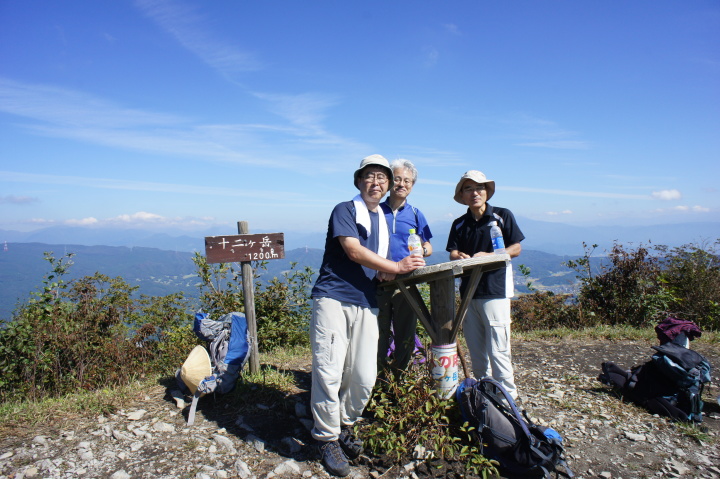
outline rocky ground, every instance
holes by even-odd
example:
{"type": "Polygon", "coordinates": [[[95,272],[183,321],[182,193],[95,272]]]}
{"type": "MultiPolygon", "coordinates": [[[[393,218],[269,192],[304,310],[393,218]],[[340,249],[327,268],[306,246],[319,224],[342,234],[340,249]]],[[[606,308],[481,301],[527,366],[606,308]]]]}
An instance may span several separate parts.
{"type": "MultiPolygon", "coordinates": [[[[179,409],[162,384],[138,393],[137,400],[110,414],[30,427],[19,425],[0,436],[0,479],[41,478],[297,478],[329,478],[319,462],[307,428],[311,423],[305,412],[310,372],[307,358],[294,364],[275,365],[294,374],[296,385],[292,394],[268,394],[249,389],[241,391],[243,398],[202,398],[194,427],[186,426],[187,408],[179,409]]],[[[563,434],[570,465],[578,478],[619,479],[661,477],[720,478],[720,409],[716,399],[720,393],[720,345],[692,344],[714,364],[713,385],[705,391],[705,432],[693,431],[619,400],[609,389],[596,381],[601,362],[611,360],[626,368],[649,360],[651,343],[632,341],[513,341],[518,386],[531,417],[563,434]]],[[[463,477],[447,468],[436,471],[410,458],[389,468],[375,457],[363,456],[354,462],[353,478],[398,478],[463,477]]]]}

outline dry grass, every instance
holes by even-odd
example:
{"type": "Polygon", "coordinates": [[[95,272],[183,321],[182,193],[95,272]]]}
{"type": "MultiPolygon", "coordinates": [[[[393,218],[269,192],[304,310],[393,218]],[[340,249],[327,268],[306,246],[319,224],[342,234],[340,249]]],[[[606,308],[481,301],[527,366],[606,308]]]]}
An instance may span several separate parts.
{"type": "MultiPolygon", "coordinates": [[[[95,391],[82,391],[57,398],[48,398],[37,401],[13,401],[0,404],[0,437],[4,437],[21,429],[45,425],[51,425],[55,427],[61,427],[81,417],[93,417],[113,413],[135,398],[148,387],[148,382],[135,382],[131,384],[115,388],[95,391]]],[[[153,386],[157,387],[156,380],[153,386]]]]}
{"type": "MultiPolygon", "coordinates": [[[[563,339],[580,340],[587,339],[626,340],[657,341],[657,337],[653,328],[638,328],[627,326],[597,326],[599,327],[579,329],[560,328],[549,330],[540,330],[524,332],[512,332],[514,339],[527,340],[550,339],[563,339]]],[[[720,333],[714,332],[704,332],[700,338],[694,339],[699,343],[716,344],[720,343],[720,333]]]]}
{"type": "MultiPolygon", "coordinates": [[[[125,407],[130,403],[151,391],[153,395],[164,395],[164,389],[160,384],[167,384],[169,376],[161,378],[157,377],[134,382],[128,385],[94,391],[82,391],[57,398],[53,398],[36,401],[14,401],[0,404],[0,438],[13,434],[20,430],[43,425],[61,427],[80,417],[94,417],[111,414],[125,407]]],[[[261,354],[262,371],[252,376],[247,370],[243,376],[245,383],[255,384],[265,390],[288,393],[294,391],[296,387],[291,371],[309,365],[311,354],[309,347],[297,347],[285,349],[281,348],[269,353],[261,354]]],[[[519,333],[513,333],[513,337],[520,340],[557,339],[619,339],[655,341],[656,337],[652,328],[643,329],[620,327],[600,327],[584,330],[573,330],[565,329],[519,333]]],[[[700,343],[716,344],[720,343],[720,333],[705,333],[696,341],[700,343]]],[[[458,340],[462,349],[466,346],[461,335],[458,340]]]]}

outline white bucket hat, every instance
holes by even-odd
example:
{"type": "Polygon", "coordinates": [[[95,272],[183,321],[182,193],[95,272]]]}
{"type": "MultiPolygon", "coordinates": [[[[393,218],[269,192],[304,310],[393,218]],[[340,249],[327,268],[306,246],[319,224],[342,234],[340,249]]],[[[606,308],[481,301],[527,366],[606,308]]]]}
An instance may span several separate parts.
{"type": "Polygon", "coordinates": [[[493,195],[495,191],[495,182],[492,180],[488,180],[482,171],[475,170],[470,170],[463,174],[456,186],[455,191],[454,200],[459,203],[464,205],[465,204],[462,200],[462,194],[461,189],[464,182],[468,179],[480,184],[486,184],[487,200],[489,200],[493,195]]]}
{"type": "Polygon", "coordinates": [[[192,351],[181,367],[180,377],[194,396],[201,381],[207,377],[212,375],[211,361],[207,351],[203,346],[197,345],[192,351]]]}
{"type": "Polygon", "coordinates": [[[389,184],[388,189],[392,188],[394,183],[393,178],[393,173],[391,168],[387,159],[382,156],[378,154],[374,154],[369,156],[362,159],[360,166],[354,173],[354,184],[357,188],[357,181],[360,174],[363,169],[369,166],[380,166],[386,168],[388,173],[387,173],[389,184]]]}

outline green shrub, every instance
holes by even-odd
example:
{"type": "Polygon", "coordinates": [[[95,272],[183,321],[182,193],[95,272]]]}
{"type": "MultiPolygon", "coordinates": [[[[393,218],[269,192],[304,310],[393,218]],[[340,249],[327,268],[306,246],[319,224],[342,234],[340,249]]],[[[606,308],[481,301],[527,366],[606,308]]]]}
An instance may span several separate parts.
{"type": "Polygon", "coordinates": [[[511,315],[513,319],[513,330],[519,332],[539,330],[547,330],[561,328],[572,328],[581,327],[579,322],[578,307],[572,300],[572,294],[556,294],[551,291],[538,291],[530,279],[531,269],[523,264],[519,264],[519,270],[525,281],[526,286],[530,293],[522,295],[511,303],[511,315]]]}
{"type": "Polygon", "coordinates": [[[15,312],[12,319],[0,333],[0,400],[16,397],[28,397],[35,399],[47,396],[57,396],[80,389],[93,390],[107,386],[125,384],[135,378],[150,373],[165,372],[168,364],[180,365],[188,351],[172,354],[167,333],[179,330],[188,320],[182,295],[174,295],[159,301],[146,297],[139,303],[131,297],[138,288],[130,286],[120,278],[110,278],[100,273],[68,282],[63,279],[72,263],[72,253],[60,259],[53,258],[52,253],[46,253],[45,258],[53,268],[43,281],[43,288],[15,312]]]}
{"type": "MultiPolygon", "coordinates": [[[[254,300],[256,320],[258,332],[258,346],[261,351],[268,351],[280,346],[290,347],[309,343],[308,327],[311,307],[309,294],[313,270],[308,267],[302,270],[296,270],[297,263],[291,263],[291,270],[283,273],[281,278],[274,278],[264,287],[257,274],[257,269],[265,269],[265,263],[253,263],[255,273],[254,284],[254,300]]],[[[200,279],[200,300],[201,308],[212,317],[218,317],[223,314],[234,311],[245,312],[245,303],[242,285],[242,273],[235,264],[208,264],[205,257],[196,252],[194,259],[200,279]]]]}
{"type": "Polygon", "coordinates": [[[670,314],[693,321],[704,330],[720,330],[720,257],[717,252],[720,240],[716,240],[714,244],[697,245],[690,244],[677,248],[673,248],[667,255],[667,248],[663,246],[656,248],[664,254],[663,265],[663,271],[660,279],[666,289],[670,291],[672,298],[669,307],[670,314]]]}
{"type": "Polygon", "coordinates": [[[473,436],[473,429],[461,420],[457,403],[452,399],[442,399],[436,393],[433,380],[425,367],[414,366],[398,378],[388,372],[388,380],[379,380],[367,409],[375,419],[359,433],[363,438],[366,446],[377,455],[385,454],[399,464],[412,457],[417,449],[429,451],[431,455],[425,459],[431,464],[436,460],[457,461],[463,462],[469,472],[485,476],[498,474],[494,464],[480,454],[479,444],[473,436]]]}
{"type": "Polygon", "coordinates": [[[513,331],[527,331],[552,329],[566,327],[575,328],[582,327],[579,317],[577,305],[571,301],[572,296],[568,294],[556,294],[550,291],[535,291],[529,294],[522,295],[511,303],[513,331]]]}
{"type": "Polygon", "coordinates": [[[672,297],[659,280],[662,267],[658,258],[649,254],[649,250],[642,245],[635,249],[626,250],[616,242],[608,255],[609,264],[602,264],[595,275],[591,268],[591,255],[597,244],[590,248],[585,245],[585,257],[575,261],[568,261],[566,265],[578,272],[581,285],[577,298],[579,309],[579,324],[586,326],[605,324],[612,325],[650,326],[662,319],[666,313],[672,297]]]}

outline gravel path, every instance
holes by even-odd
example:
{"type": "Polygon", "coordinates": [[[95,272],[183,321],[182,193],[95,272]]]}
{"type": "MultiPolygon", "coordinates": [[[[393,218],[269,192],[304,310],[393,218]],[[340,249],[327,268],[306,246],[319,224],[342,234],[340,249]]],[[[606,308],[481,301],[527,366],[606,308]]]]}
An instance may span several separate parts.
{"type": "MultiPolygon", "coordinates": [[[[0,437],[0,479],[43,478],[268,478],[329,478],[318,461],[307,427],[312,423],[305,413],[310,364],[304,359],[294,364],[276,365],[294,373],[297,389],[290,395],[269,401],[267,393],[257,402],[245,396],[241,414],[233,398],[202,398],[194,427],[187,427],[184,420],[188,409],[180,410],[161,385],[139,393],[137,399],[123,409],[107,416],[74,418],[70,421],[31,427],[18,424],[0,437]]],[[[720,478],[720,407],[710,399],[719,395],[720,345],[692,344],[713,363],[713,385],[705,392],[706,412],[704,441],[691,437],[684,428],[620,400],[596,380],[602,361],[611,360],[626,368],[649,360],[651,344],[635,341],[542,341],[513,341],[513,352],[519,389],[531,417],[558,430],[564,437],[571,467],[579,478],[601,477],[606,479],[663,477],[720,478]]],[[[394,478],[461,477],[451,472],[442,475],[410,462],[386,470],[377,468],[374,458],[362,457],[354,463],[352,478],[394,478]]]]}

